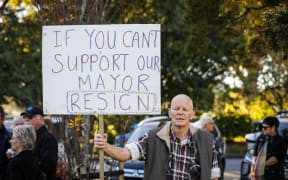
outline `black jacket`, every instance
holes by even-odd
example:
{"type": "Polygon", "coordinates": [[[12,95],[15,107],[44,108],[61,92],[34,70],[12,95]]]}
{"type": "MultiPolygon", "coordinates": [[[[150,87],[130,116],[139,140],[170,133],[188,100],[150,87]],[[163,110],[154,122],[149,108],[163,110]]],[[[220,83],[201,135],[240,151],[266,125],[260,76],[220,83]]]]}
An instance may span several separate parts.
{"type": "MultiPolygon", "coordinates": [[[[170,128],[170,123],[167,123],[164,127],[155,129],[149,132],[147,148],[147,156],[145,162],[144,180],[162,180],[166,179],[166,174],[168,170],[169,159],[170,147],[170,140],[169,136],[170,128]]],[[[196,142],[197,146],[197,151],[199,156],[199,160],[201,167],[201,180],[211,180],[211,175],[213,147],[213,138],[211,134],[196,128],[191,125],[190,128],[190,132],[192,136],[192,140],[196,142]]]]}
{"type": "Polygon", "coordinates": [[[38,165],[42,171],[46,174],[47,178],[47,180],[55,180],[56,178],[56,168],[58,156],[58,147],[57,142],[54,136],[50,133],[48,131],[44,125],[36,131],[37,136],[35,146],[33,150],[33,154],[37,161],[38,165]]]}
{"type": "Polygon", "coordinates": [[[3,124],[1,128],[0,126],[0,180],[5,180],[6,170],[7,172],[8,159],[6,155],[6,150],[10,148],[10,144],[9,141],[11,138],[11,133],[6,129],[4,125],[3,124]]]}
{"type": "Polygon", "coordinates": [[[258,138],[256,142],[254,152],[254,156],[257,156],[265,141],[268,141],[267,151],[267,155],[266,160],[273,156],[277,157],[278,163],[275,164],[271,166],[265,166],[265,170],[264,175],[266,179],[271,180],[269,179],[278,180],[284,180],[284,162],[286,154],[287,148],[287,144],[283,138],[278,134],[272,137],[266,136],[262,133],[258,138]]]}
{"type": "Polygon", "coordinates": [[[36,163],[33,158],[32,152],[28,150],[26,150],[21,152],[9,161],[7,172],[7,176],[6,180],[37,180],[37,178],[38,168],[36,163]]]}

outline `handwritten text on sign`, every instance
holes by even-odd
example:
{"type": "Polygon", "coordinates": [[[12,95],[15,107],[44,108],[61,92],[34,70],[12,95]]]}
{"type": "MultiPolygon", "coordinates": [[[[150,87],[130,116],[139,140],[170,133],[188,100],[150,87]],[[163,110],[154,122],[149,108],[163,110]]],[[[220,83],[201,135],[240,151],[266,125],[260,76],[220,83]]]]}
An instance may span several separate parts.
{"type": "Polygon", "coordinates": [[[101,114],[159,114],[161,106],[161,94],[160,71],[161,67],[160,44],[160,25],[144,24],[146,25],[134,24],[128,25],[91,25],[43,26],[42,52],[43,70],[43,101],[45,114],[92,114],[96,113],[101,114]]]}

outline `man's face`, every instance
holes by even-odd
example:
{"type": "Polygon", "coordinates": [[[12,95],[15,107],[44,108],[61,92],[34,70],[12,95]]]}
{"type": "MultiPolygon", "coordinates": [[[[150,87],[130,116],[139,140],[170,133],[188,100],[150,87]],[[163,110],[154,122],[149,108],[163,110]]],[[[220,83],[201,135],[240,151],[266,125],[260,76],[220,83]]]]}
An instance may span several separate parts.
{"type": "Polygon", "coordinates": [[[211,121],[210,121],[206,123],[204,127],[204,130],[208,132],[213,132],[214,130],[214,123],[211,121]]]}
{"type": "Polygon", "coordinates": [[[31,116],[26,116],[27,118],[26,117],[26,122],[31,124],[34,128],[35,129],[37,130],[38,129],[43,125],[43,117],[40,115],[33,115],[31,116]]]}
{"type": "Polygon", "coordinates": [[[190,121],[193,117],[194,116],[192,100],[188,97],[184,95],[177,95],[171,102],[171,107],[169,110],[169,116],[171,119],[173,125],[177,127],[189,127],[190,123],[190,121]]]}
{"type": "Polygon", "coordinates": [[[264,135],[271,136],[275,134],[276,130],[275,128],[277,128],[275,126],[271,126],[267,124],[262,124],[262,131],[264,135]]]}

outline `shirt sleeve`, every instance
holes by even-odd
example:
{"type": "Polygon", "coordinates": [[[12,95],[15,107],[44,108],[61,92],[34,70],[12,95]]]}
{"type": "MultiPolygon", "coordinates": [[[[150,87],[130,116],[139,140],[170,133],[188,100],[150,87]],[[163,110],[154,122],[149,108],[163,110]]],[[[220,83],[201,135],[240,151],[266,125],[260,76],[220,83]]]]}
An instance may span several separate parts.
{"type": "Polygon", "coordinates": [[[213,147],[213,157],[212,164],[211,175],[211,179],[215,178],[219,178],[221,176],[221,172],[219,166],[217,156],[217,152],[215,148],[215,144],[213,147]]]}
{"type": "Polygon", "coordinates": [[[137,142],[126,144],[125,147],[129,149],[131,156],[131,160],[145,160],[146,158],[146,151],[147,153],[146,149],[147,145],[146,147],[148,140],[148,134],[146,133],[145,135],[140,138],[139,139],[137,142]]]}

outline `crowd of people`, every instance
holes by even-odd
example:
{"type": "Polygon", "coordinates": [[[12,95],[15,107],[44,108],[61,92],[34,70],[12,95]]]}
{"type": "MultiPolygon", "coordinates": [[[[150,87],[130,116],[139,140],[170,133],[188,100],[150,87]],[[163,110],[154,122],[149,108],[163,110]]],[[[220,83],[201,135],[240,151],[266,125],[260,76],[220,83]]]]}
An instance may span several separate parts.
{"type": "Polygon", "coordinates": [[[58,156],[58,146],[57,141],[53,135],[48,131],[44,123],[44,115],[41,108],[34,106],[28,107],[25,111],[21,113],[19,117],[14,118],[11,134],[4,125],[5,113],[2,107],[0,106],[0,169],[0,180],[38,180],[42,179],[52,180],[56,180],[56,168],[58,156]]]}
{"type": "MultiPolygon", "coordinates": [[[[190,124],[190,120],[194,118],[194,110],[192,98],[184,94],[179,94],[172,99],[168,110],[168,114],[171,121],[163,126],[155,128],[147,133],[136,142],[124,145],[126,147],[117,147],[112,145],[107,142],[107,137],[102,134],[96,134],[94,138],[94,147],[104,151],[108,155],[113,158],[120,161],[135,160],[140,159],[145,160],[144,180],[151,180],[155,179],[162,180],[180,180],[184,179],[203,180],[217,180],[221,174],[213,134],[214,122],[211,117],[207,116],[200,118],[201,128],[197,128],[190,124]]],[[[44,115],[42,109],[35,106],[28,107],[20,116],[14,119],[12,134],[3,125],[5,112],[0,105],[0,180],[38,180],[44,177],[48,180],[56,180],[56,169],[58,152],[57,141],[45,125],[44,120],[44,115]]],[[[284,180],[284,172],[283,161],[287,151],[287,143],[279,135],[277,129],[279,125],[279,120],[275,117],[269,117],[264,119],[262,123],[263,133],[257,140],[254,152],[253,165],[252,163],[250,178],[257,180],[267,180],[271,179],[284,180]]]]}

